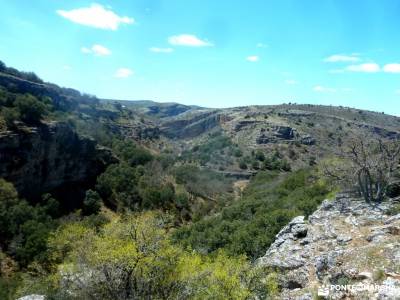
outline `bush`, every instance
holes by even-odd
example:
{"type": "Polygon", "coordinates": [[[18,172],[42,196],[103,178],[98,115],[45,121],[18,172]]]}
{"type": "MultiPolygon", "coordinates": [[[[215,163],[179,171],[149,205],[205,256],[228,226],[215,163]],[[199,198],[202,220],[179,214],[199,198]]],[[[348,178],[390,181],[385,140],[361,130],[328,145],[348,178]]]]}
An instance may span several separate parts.
{"type": "Polygon", "coordinates": [[[5,245],[5,251],[10,253],[13,257],[17,259],[21,266],[25,266],[34,260],[40,260],[45,258],[43,256],[45,251],[47,238],[49,233],[54,226],[52,219],[47,213],[49,208],[48,206],[37,206],[33,207],[24,200],[18,198],[18,194],[12,184],[0,178],[0,244],[5,245]]]}
{"type": "Polygon", "coordinates": [[[49,298],[56,299],[70,298],[71,293],[78,299],[94,298],[99,299],[129,299],[133,297],[139,299],[208,299],[211,294],[213,299],[238,299],[257,298],[268,293],[267,286],[262,279],[266,276],[261,269],[253,268],[243,256],[231,257],[222,251],[211,257],[204,256],[194,251],[186,251],[179,247],[170,243],[164,217],[150,212],[137,215],[128,215],[124,218],[114,220],[96,232],[81,223],[73,223],[63,226],[49,238],[49,253],[56,258],[57,265],[53,267],[54,273],[40,278],[45,285],[33,291],[28,288],[34,284],[28,276],[23,283],[21,293],[28,294],[33,292],[45,295],[49,298]],[[84,273],[85,280],[74,280],[84,273]]]}
{"type": "Polygon", "coordinates": [[[301,170],[288,175],[286,179],[279,183],[278,172],[260,172],[253,178],[243,194],[241,201],[233,203],[222,210],[220,214],[199,221],[185,227],[180,228],[173,234],[173,240],[178,243],[205,253],[214,252],[222,248],[232,255],[244,254],[254,259],[260,257],[275,239],[275,235],[294,217],[300,215],[307,216],[313,212],[329,192],[329,187],[324,183],[310,170],[301,170]]]}
{"type": "Polygon", "coordinates": [[[213,198],[232,191],[232,184],[231,180],[226,178],[222,175],[215,172],[211,170],[205,169],[201,169],[196,166],[192,165],[184,165],[174,169],[173,173],[175,176],[177,184],[183,184],[186,190],[192,195],[208,199],[213,198]]]}
{"type": "Polygon", "coordinates": [[[89,215],[98,214],[100,211],[102,204],[102,200],[100,196],[97,192],[92,190],[88,190],[86,193],[85,200],[84,198],[82,210],[83,215],[89,215]]]}
{"type": "Polygon", "coordinates": [[[18,120],[20,120],[20,115],[16,108],[3,107],[1,111],[1,114],[4,120],[7,127],[11,129],[12,128],[15,126],[14,122],[18,120]]]}
{"type": "Polygon", "coordinates": [[[141,201],[138,191],[138,178],[136,169],[124,163],[109,166],[106,171],[97,178],[96,190],[104,201],[113,208],[116,209],[128,208],[133,209],[137,208],[141,201]]]}
{"type": "Polygon", "coordinates": [[[144,165],[154,159],[150,152],[141,147],[136,145],[131,141],[115,141],[113,144],[113,149],[118,156],[124,161],[133,167],[133,166],[144,165]]]}
{"type": "Polygon", "coordinates": [[[242,159],[239,163],[239,168],[243,170],[246,170],[247,168],[247,163],[243,160],[242,159]]]}
{"type": "Polygon", "coordinates": [[[19,113],[21,120],[29,124],[36,124],[40,122],[44,115],[49,112],[48,107],[44,102],[40,101],[35,97],[27,94],[28,95],[18,95],[14,103],[15,107],[19,113]]]}

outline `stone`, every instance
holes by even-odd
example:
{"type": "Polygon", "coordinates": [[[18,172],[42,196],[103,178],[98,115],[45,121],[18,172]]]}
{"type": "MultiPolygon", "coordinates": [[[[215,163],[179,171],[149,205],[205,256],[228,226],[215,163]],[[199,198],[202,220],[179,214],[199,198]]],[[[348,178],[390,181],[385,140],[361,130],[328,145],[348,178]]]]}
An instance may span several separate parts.
{"type": "Polygon", "coordinates": [[[23,296],[23,297],[16,299],[19,300],[44,300],[45,298],[45,296],[41,295],[33,294],[31,295],[23,296]]]}
{"type": "Polygon", "coordinates": [[[352,240],[352,237],[349,235],[339,235],[336,239],[339,244],[342,245],[343,245],[347,243],[352,240]]]}
{"type": "Polygon", "coordinates": [[[315,145],[316,141],[313,137],[309,135],[305,135],[300,138],[300,142],[305,145],[315,145]]]}
{"type": "Polygon", "coordinates": [[[378,290],[377,299],[381,300],[385,300],[400,299],[400,280],[395,279],[391,278],[388,278],[382,282],[382,288],[378,290]]]}
{"type": "Polygon", "coordinates": [[[347,194],[341,193],[333,200],[325,200],[315,212],[309,216],[308,223],[302,215],[293,219],[278,233],[274,242],[259,261],[261,265],[273,268],[278,272],[281,292],[277,299],[297,299],[315,289],[315,285],[345,285],[349,284],[360,285],[374,283],[373,275],[377,268],[375,257],[386,273],[387,278],[383,284],[391,288],[384,291],[363,291],[357,295],[350,291],[334,291],[329,294],[329,299],[342,299],[346,298],[355,299],[400,299],[398,292],[395,287],[400,283],[400,277],[397,273],[396,267],[400,262],[400,243],[398,237],[400,226],[400,218],[387,215],[386,211],[396,204],[393,200],[373,206],[359,199],[353,199],[347,194]]]}

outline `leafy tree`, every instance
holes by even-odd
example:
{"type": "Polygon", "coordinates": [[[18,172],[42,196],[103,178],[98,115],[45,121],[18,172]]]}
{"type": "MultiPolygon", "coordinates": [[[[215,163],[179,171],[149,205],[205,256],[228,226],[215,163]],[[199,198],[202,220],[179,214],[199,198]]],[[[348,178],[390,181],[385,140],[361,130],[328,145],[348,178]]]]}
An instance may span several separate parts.
{"type": "Polygon", "coordinates": [[[99,214],[102,204],[102,200],[100,196],[97,192],[92,190],[87,190],[85,198],[83,202],[82,213],[85,215],[99,214]]]}
{"type": "Polygon", "coordinates": [[[9,107],[3,107],[1,110],[1,114],[8,128],[12,128],[15,126],[14,122],[18,120],[20,120],[20,115],[17,109],[9,107]]]}
{"type": "Polygon", "coordinates": [[[247,165],[246,161],[242,159],[242,160],[239,161],[239,168],[243,170],[246,170],[247,169],[247,165]]]}
{"type": "Polygon", "coordinates": [[[258,150],[255,154],[255,158],[260,161],[264,161],[265,159],[265,155],[262,151],[258,150]]]}
{"type": "MultiPolygon", "coordinates": [[[[58,265],[55,272],[49,276],[42,278],[42,282],[53,282],[51,289],[48,284],[34,291],[53,298],[60,299],[66,297],[70,299],[208,299],[243,299],[265,295],[267,285],[261,280],[264,276],[263,270],[252,267],[243,256],[234,258],[221,251],[214,257],[208,257],[193,251],[187,251],[169,242],[165,219],[151,211],[138,215],[130,215],[123,219],[117,219],[104,226],[100,231],[95,231],[79,223],[66,224],[56,231],[49,240],[49,251],[58,265]],[[79,280],[83,275],[86,280],[79,280]]],[[[19,293],[31,293],[32,279],[26,278],[19,293]]]]}
{"type": "Polygon", "coordinates": [[[97,182],[96,189],[101,197],[108,204],[112,207],[121,209],[125,207],[133,209],[140,205],[141,199],[138,192],[138,178],[136,169],[125,163],[117,164],[109,166],[105,172],[98,177],[97,182]]]}
{"type": "Polygon", "coordinates": [[[211,253],[223,249],[232,255],[244,254],[254,259],[261,256],[275,239],[275,235],[294,217],[300,215],[308,215],[313,212],[330,191],[329,186],[321,180],[311,170],[301,170],[292,173],[279,183],[278,172],[259,172],[250,182],[248,186],[244,191],[241,201],[235,202],[223,209],[219,214],[205,218],[176,230],[173,235],[173,240],[178,243],[205,253],[211,253]]]}
{"type": "Polygon", "coordinates": [[[113,149],[120,158],[131,166],[145,165],[147,163],[153,160],[153,157],[149,151],[141,147],[136,145],[132,141],[126,140],[128,141],[115,141],[113,144],[113,149]]]}
{"type": "Polygon", "coordinates": [[[35,97],[31,95],[27,94],[25,95],[18,95],[14,103],[14,105],[18,111],[20,116],[21,120],[29,124],[37,124],[43,117],[48,111],[48,106],[42,101],[40,101],[35,97]]]}
{"type": "Polygon", "coordinates": [[[6,250],[10,254],[15,257],[23,267],[35,259],[43,259],[43,255],[46,248],[47,237],[54,225],[51,218],[47,213],[48,207],[37,206],[33,207],[24,200],[19,199],[16,191],[12,184],[0,178],[0,243],[6,250]]]}

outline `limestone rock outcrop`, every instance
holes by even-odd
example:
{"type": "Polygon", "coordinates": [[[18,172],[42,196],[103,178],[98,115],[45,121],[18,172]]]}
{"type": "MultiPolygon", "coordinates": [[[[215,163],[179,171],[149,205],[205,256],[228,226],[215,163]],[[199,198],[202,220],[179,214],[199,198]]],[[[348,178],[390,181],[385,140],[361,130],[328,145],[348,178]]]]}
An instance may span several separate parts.
{"type": "Polygon", "coordinates": [[[275,240],[264,256],[259,259],[256,264],[274,269],[279,275],[279,283],[282,293],[279,299],[315,299],[319,289],[333,285],[349,285],[362,287],[358,290],[328,290],[328,297],[321,293],[319,297],[330,299],[400,299],[400,214],[390,215],[395,202],[389,201],[373,206],[344,194],[339,194],[335,200],[325,200],[317,211],[310,215],[307,220],[302,216],[294,219],[280,231],[275,240]],[[377,286],[377,290],[365,290],[362,285],[377,286]]]}
{"type": "Polygon", "coordinates": [[[98,146],[94,140],[80,136],[67,124],[55,122],[34,127],[23,127],[16,131],[0,132],[0,176],[14,184],[21,196],[32,199],[44,193],[64,188],[73,189],[74,185],[78,187],[85,187],[94,182],[98,174],[104,171],[107,166],[116,161],[110,150],[98,146]]]}

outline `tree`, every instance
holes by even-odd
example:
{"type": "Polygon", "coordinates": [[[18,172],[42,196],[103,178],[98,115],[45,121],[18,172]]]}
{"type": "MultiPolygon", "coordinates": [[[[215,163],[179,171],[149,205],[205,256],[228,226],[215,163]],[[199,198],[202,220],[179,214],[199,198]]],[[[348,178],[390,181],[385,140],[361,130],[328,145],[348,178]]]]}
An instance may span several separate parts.
{"type": "Polygon", "coordinates": [[[15,125],[14,123],[15,121],[20,119],[20,115],[17,109],[10,107],[3,107],[1,111],[1,113],[5,121],[7,127],[9,128],[13,128],[15,125]]]}
{"type": "MultiPolygon", "coordinates": [[[[43,291],[36,291],[58,299],[116,299],[208,299],[245,299],[251,297],[256,297],[257,292],[266,293],[266,285],[262,280],[262,269],[254,268],[246,260],[243,256],[233,258],[222,252],[217,253],[214,257],[208,257],[193,251],[187,251],[171,243],[168,238],[166,217],[153,212],[147,212],[136,215],[128,215],[114,220],[97,231],[88,228],[81,223],[72,223],[61,226],[49,239],[49,253],[59,265],[51,276],[54,288],[49,295],[49,289],[43,288],[43,291]]],[[[29,282],[24,282],[23,286],[29,286],[29,282]]]]}
{"type": "Polygon", "coordinates": [[[92,190],[88,190],[86,193],[85,200],[84,198],[82,212],[85,216],[86,215],[98,214],[100,210],[102,205],[102,201],[100,196],[97,192],[92,190]]]}
{"type": "Polygon", "coordinates": [[[0,245],[4,246],[6,252],[10,254],[17,259],[21,266],[25,266],[35,259],[41,259],[45,253],[47,238],[50,231],[53,225],[51,218],[47,214],[48,207],[44,206],[30,206],[27,201],[18,198],[18,194],[12,184],[0,178],[0,245]]]}
{"type": "Polygon", "coordinates": [[[19,113],[21,120],[29,124],[36,124],[40,122],[44,115],[48,112],[48,108],[45,103],[39,100],[35,97],[31,95],[18,95],[14,103],[14,105],[17,109],[19,113]]]}
{"type": "Polygon", "coordinates": [[[129,208],[133,209],[141,203],[141,199],[138,193],[138,178],[136,169],[124,163],[109,166],[106,171],[97,178],[96,190],[104,201],[113,208],[129,208]]]}
{"type": "Polygon", "coordinates": [[[136,145],[131,141],[115,141],[113,144],[113,149],[120,158],[126,162],[131,166],[144,165],[149,162],[153,160],[153,157],[149,151],[141,147],[136,145]]]}
{"type": "Polygon", "coordinates": [[[400,141],[387,141],[356,137],[352,138],[352,142],[346,151],[341,156],[342,161],[334,161],[324,165],[324,173],[332,179],[346,187],[355,187],[361,196],[368,202],[380,202],[386,197],[387,191],[395,171],[399,169],[400,151],[400,141]]]}

